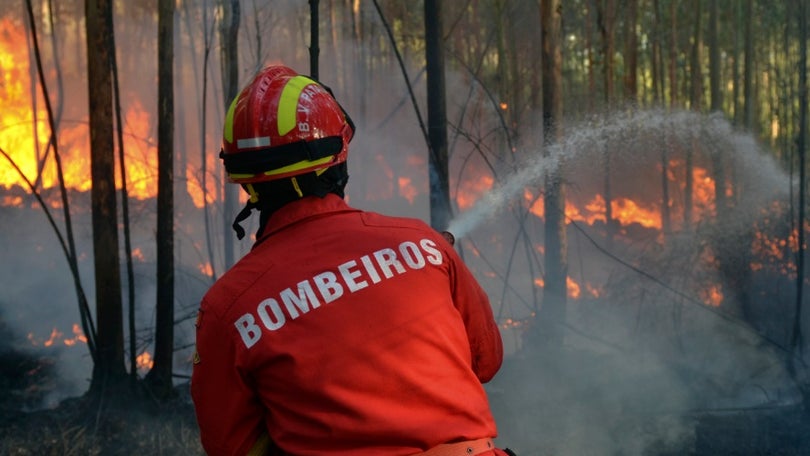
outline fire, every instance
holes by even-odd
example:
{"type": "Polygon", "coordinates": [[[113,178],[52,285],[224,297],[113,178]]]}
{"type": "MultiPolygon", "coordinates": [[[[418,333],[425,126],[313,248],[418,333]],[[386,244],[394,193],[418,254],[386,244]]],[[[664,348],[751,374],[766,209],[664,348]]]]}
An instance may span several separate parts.
{"type": "MultiPolygon", "coordinates": [[[[578,299],[581,295],[581,286],[574,280],[570,276],[566,277],[567,296],[573,299],[578,299]]],[[[535,278],[533,284],[539,288],[544,288],[545,282],[543,278],[535,278]]],[[[587,285],[586,288],[590,288],[587,285]]]]}
{"type": "Polygon", "coordinates": [[[708,289],[700,291],[701,298],[705,304],[714,307],[719,307],[722,303],[724,296],[722,292],[722,287],[717,284],[711,284],[708,289]]]}
{"type": "MultiPolygon", "coordinates": [[[[662,225],[660,213],[657,208],[647,207],[628,198],[621,197],[611,200],[611,206],[614,219],[624,226],[636,224],[649,228],[660,229],[662,225]]],[[[581,222],[591,225],[598,221],[605,222],[606,218],[605,201],[601,194],[596,194],[581,210],[570,200],[566,200],[566,206],[565,213],[568,223],[572,221],[581,222]]],[[[539,218],[545,218],[543,197],[537,198],[527,188],[524,192],[524,199],[531,204],[529,211],[539,218]]]]}
{"type": "Polygon", "coordinates": [[[599,298],[602,294],[602,291],[598,288],[589,283],[585,283],[586,290],[591,296],[595,298],[599,298]]]}
{"type": "Polygon", "coordinates": [[[575,282],[570,276],[566,277],[567,287],[567,292],[569,297],[576,299],[580,297],[581,290],[580,285],[576,282],[575,282]]]}
{"type": "Polygon", "coordinates": [[[74,337],[70,339],[65,339],[64,341],[65,345],[69,346],[73,346],[78,342],[87,343],[87,339],[83,332],[78,324],[74,323],[72,327],[72,331],[74,335],[74,337]]]}
{"type": "Polygon", "coordinates": [[[410,204],[413,204],[415,199],[419,192],[417,190],[414,186],[411,178],[402,176],[398,178],[399,190],[399,195],[403,197],[408,200],[410,204]]]}
{"type": "Polygon", "coordinates": [[[54,326],[51,331],[47,339],[43,340],[38,339],[33,333],[28,333],[27,338],[32,345],[35,346],[52,347],[59,344],[60,340],[64,346],[72,346],[79,342],[87,343],[87,339],[82,330],[79,324],[75,323],[72,326],[72,332],[74,336],[70,338],[64,338],[64,333],[54,326]]]}
{"type": "Polygon", "coordinates": [[[150,353],[145,351],[136,357],[136,365],[139,371],[145,372],[151,369],[154,365],[154,361],[150,353]]]}
{"type": "MultiPolygon", "coordinates": [[[[59,185],[53,152],[47,147],[51,132],[41,88],[37,78],[32,78],[24,27],[11,18],[2,18],[0,22],[0,99],[4,111],[0,119],[0,144],[30,181],[38,182],[39,188],[51,188],[59,185]]],[[[148,112],[136,96],[122,93],[123,140],[126,160],[127,188],[130,198],[147,199],[155,197],[157,192],[157,157],[154,137],[156,128],[148,112]]],[[[89,127],[86,119],[75,122],[64,120],[57,126],[56,137],[65,183],[69,189],[85,192],[91,188],[89,143],[89,127]]],[[[0,163],[0,187],[7,189],[17,186],[28,189],[26,182],[11,165],[2,159],[0,163]]],[[[202,193],[196,179],[188,179],[187,189],[195,204],[202,207],[202,193]]],[[[0,199],[1,205],[17,205],[22,203],[22,198],[16,196],[0,199]]],[[[55,208],[61,207],[61,201],[53,200],[48,203],[55,208]]],[[[121,188],[120,175],[117,171],[115,175],[117,189],[121,188]]]]}
{"type": "Polygon", "coordinates": [[[467,179],[461,182],[460,183],[455,199],[460,210],[463,211],[470,209],[480,197],[492,189],[494,182],[494,178],[488,174],[475,179],[467,179]]]}
{"type": "Polygon", "coordinates": [[[198,268],[202,274],[212,278],[214,274],[212,265],[209,260],[209,262],[202,263],[198,264],[198,268]]]}

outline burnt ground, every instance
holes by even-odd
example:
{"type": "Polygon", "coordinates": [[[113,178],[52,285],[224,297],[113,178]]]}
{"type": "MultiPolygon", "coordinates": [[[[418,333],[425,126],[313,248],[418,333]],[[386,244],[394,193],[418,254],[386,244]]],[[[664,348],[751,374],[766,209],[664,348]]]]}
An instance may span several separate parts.
{"type": "MultiPolygon", "coordinates": [[[[111,397],[102,400],[87,396],[69,399],[50,409],[32,410],[42,399],[54,381],[51,359],[41,356],[2,351],[0,355],[0,456],[41,455],[202,455],[193,408],[187,393],[187,385],[180,386],[174,399],[161,403],[141,394],[130,397],[111,397]]],[[[694,416],[695,436],[687,448],[660,450],[647,448],[644,455],[693,455],[810,455],[810,416],[798,406],[767,409],[716,412],[694,416]]],[[[529,452],[519,452],[520,456],[535,456],[529,452]]],[[[537,455],[555,454],[538,451],[537,455]]]]}
{"type": "Polygon", "coordinates": [[[53,360],[43,355],[0,350],[0,456],[44,455],[202,455],[193,407],[187,393],[187,385],[177,388],[177,397],[161,403],[143,393],[111,396],[104,398],[85,396],[64,400],[55,407],[46,409],[36,409],[55,385],[53,360]]]}
{"type": "Polygon", "coordinates": [[[706,455],[810,455],[810,416],[800,407],[781,408],[754,410],[739,412],[717,413],[700,417],[697,429],[695,447],[689,454],[706,455]]]}

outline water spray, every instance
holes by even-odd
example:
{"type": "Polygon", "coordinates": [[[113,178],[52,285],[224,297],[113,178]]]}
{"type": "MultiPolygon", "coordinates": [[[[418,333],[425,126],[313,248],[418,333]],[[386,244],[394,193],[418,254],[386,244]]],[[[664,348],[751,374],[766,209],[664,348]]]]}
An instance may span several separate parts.
{"type": "MultiPolygon", "coordinates": [[[[575,159],[586,159],[590,163],[600,163],[605,144],[620,144],[614,155],[632,165],[638,161],[638,155],[629,155],[658,146],[648,141],[664,138],[673,143],[686,144],[698,140],[711,146],[707,152],[717,154],[730,150],[751,151],[759,150],[755,140],[749,135],[735,132],[726,119],[718,115],[705,115],[691,111],[637,110],[614,114],[609,119],[601,118],[570,126],[565,135],[559,142],[545,147],[542,156],[538,151],[516,167],[516,171],[477,201],[473,207],[450,221],[446,232],[453,233],[454,237],[463,237],[510,203],[528,187],[536,185],[539,179],[559,172],[560,166],[575,159]]],[[[782,191],[786,190],[782,173],[773,161],[756,154],[731,156],[734,160],[756,160],[746,166],[738,166],[739,170],[763,187],[782,191]]]]}

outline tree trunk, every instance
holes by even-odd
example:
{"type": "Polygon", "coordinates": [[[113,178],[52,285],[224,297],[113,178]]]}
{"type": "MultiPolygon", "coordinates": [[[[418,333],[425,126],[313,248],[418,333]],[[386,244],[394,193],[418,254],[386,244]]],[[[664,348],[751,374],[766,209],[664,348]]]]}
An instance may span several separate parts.
{"type": "Polygon", "coordinates": [[[85,0],[88,67],[89,114],[92,189],[91,194],[97,323],[97,359],[94,365],[90,392],[102,393],[125,383],[127,377],[124,365],[123,321],[115,180],[115,165],[112,102],[112,70],[111,66],[113,35],[112,2],[108,0],[85,0]]]}
{"type": "MultiPolygon", "coordinates": [[[[219,0],[222,14],[219,31],[221,46],[221,71],[223,87],[223,100],[226,112],[232,100],[238,95],[238,34],[240,19],[240,0],[219,0]]],[[[235,262],[233,237],[231,236],[233,219],[238,203],[238,186],[230,183],[225,179],[223,192],[224,198],[224,234],[223,238],[224,248],[223,266],[225,270],[229,269],[235,262]]]]}
{"type": "MultiPolygon", "coordinates": [[[[545,177],[544,192],[545,230],[545,273],[543,303],[537,314],[536,320],[537,324],[534,342],[539,343],[552,350],[562,348],[564,334],[563,330],[566,317],[567,293],[567,250],[566,229],[564,213],[565,205],[565,197],[560,168],[547,173],[545,177]]],[[[561,4],[560,0],[541,0],[541,7],[543,90],[543,116],[544,154],[549,154],[550,147],[558,141],[561,135],[562,105],[561,4]]]]}
{"type": "Polygon", "coordinates": [[[799,59],[799,85],[798,89],[799,101],[799,126],[796,145],[799,156],[799,168],[800,172],[799,185],[798,234],[797,271],[797,285],[795,311],[790,345],[794,362],[798,361],[797,356],[802,353],[803,346],[802,333],[801,329],[804,273],[805,235],[804,230],[805,210],[806,166],[807,122],[808,100],[807,67],[807,6],[804,0],[798,0],[798,11],[800,54],[799,59]]]}
{"type": "Polygon", "coordinates": [[[755,95],[753,92],[753,84],[755,75],[753,65],[754,67],[753,43],[754,37],[752,36],[753,22],[753,0],[745,0],[744,29],[744,53],[743,86],[743,127],[751,131],[754,127],[754,115],[755,95]]]}
{"type": "Polygon", "coordinates": [[[317,80],[319,79],[319,55],[320,51],[319,46],[319,30],[318,26],[319,22],[319,0],[309,0],[310,8],[310,45],[309,49],[310,57],[310,75],[317,80]]]}
{"type": "Polygon", "coordinates": [[[447,122],[446,111],[444,66],[444,54],[442,23],[442,0],[424,0],[425,39],[427,78],[428,136],[429,146],[430,223],[433,228],[441,231],[448,226],[451,216],[449,196],[447,122]]]}
{"type": "Polygon", "coordinates": [[[159,398],[166,398],[174,395],[172,378],[174,343],[174,243],[173,217],[174,195],[173,189],[174,181],[173,144],[174,126],[173,70],[174,56],[173,48],[174,0],[158,0],[158,9],[158,172],[157,219],[157,290],[155,348],[154,364],[146,379],[152,390],[153,394],[159,398]]]}
{"type": "Polygon", "coordinates": [[[677,37],[676,4],[676,0],[670,0],[670,19],[669,42],[669,63],[668,68],[669,72],[670,94],[670,107],[676,107],[679,99],[678,94],[676,73],[677,75],[677,37]]]}
{"type": "Polygon", "coordinates": [[[604,62],[603,73],[604,95],[605,104],[609,107],[612,101],[614,94],[614,64],[613,57],[615,49],[615,40],[614,33],[616,13],[616,4],[615,0],[597,0],[597,9],[598,21],[602,38],[602,50],[604,62]]]}
{"type": "MultiPolygon", "coordinates": [[[[693,23],[694,24],[690,68],[690,91],[689,101],[690,107],[693,111],[700,112],[702,103],[702,76],[701,69],[702,25],[702,4],[701,0],[693,0],[693,6],[695,17],[693,23]]],[[[693,174],[694,164],[694,156],[701,143],[694,139],[692,146],[686,149],[685,166],[684,211],[684,229],[688,229],[693,225],[694,195],[694,178],[693,174]]]]}
{"type": "Polygon", "coordinates": [[[638,96],[637,73],[638,52],[637,35],[636,31],[638,11],[638,0],[627,0],[627,7],[625,27],[625,51],[624,56],[625,60],[624,71],[624,95],[626,100],[632,103],[636,103],[638,96]]]}
{"type": "MultiPolygon", "coordinates": [[[[614,64],[613,57],[615,46],[615,30],[616,4],[615,0],[597,0],[597,13],[602,42],[602,47],[604,63],[603,68],[605,115],[609,117],[614,97],[614,64]]],[[[605,215],[607,235],[607,239],[610,246],[617,232],[617,228],[612,211],[611,161],[610,145],[606,139],[603,143],[603,169],[604,173],[603,196],[605,203],[605,215]]]]}
{"type": "MultiPolygon", "coordinates": [[[[707,41],[710,63],[709,67],[710,73],[710,111],[715,112],[722,112],[721,72],[720,65],[720,51],[717,32],[718,22],[718,0],[709,0],[709,23],[707,37],[707,41]]],[[[722,220],[726,218],[726,206],[725,189],[726,185],[723,158],[721,151],[713,151],[712,156],[713,172],[713,176],[715,183],[715,199],[716,215],[718,219],[722,220]]]]}

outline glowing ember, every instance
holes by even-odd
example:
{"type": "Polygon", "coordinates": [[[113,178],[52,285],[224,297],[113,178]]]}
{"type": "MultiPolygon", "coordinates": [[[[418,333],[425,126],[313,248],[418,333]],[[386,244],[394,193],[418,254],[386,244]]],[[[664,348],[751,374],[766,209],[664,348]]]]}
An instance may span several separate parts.
{"type": "Polygon", "coordinates": [[[136,357],[136,363],[138,370],[143,372],[147,371],[152,368],[154,364],[154,360],[149,352],[143,352],[136,357]]]}
{"type": "Polygon", "coordinates": [[[213,268],[210,262],[206,262],[204,263],[198,264],[198,268],[202,274],[203,274],[209,277],[213,277],[213,268]]]}
{"type": "Polygon", "coordinates": [[[47,339],[43,340],[38,338],[32,333],[27,333],[27,338],[33,346],[53,347],[59,344],[59,342],[66,346],[73,346],[79,342],[86,343],[87,339],[82,330],[79,324],[74,323],[72,326],[72,332],[74,336],[70,338],[64,338],[64,333],[57,328],[54,327],[51,331],[47,339]]]}
{"type": "Polygon", "coordinates": [[[597,298],[601,296],[602,295],[602,291],[598,288],[589,283],[585,283],[586,290],[592,297],[597,298]]]}
{"type": "Polygon", "coordinates": [[[570,298],[576,299],[580,297],[581,290],[580,285],[573,280],[570,276],[566,277],[567,287],[567,293],[570,298]]]}
{"type": "Polygon", "coordinates": [[[716,284],[712,284],[708,289],[700,291],[701,298],[704,303],[710,306],[714,307],[718,307],[721,305],[724,296],[722,292],[722,287],[716,284]]]}
{"type": "Polygon", "coordinates": [[[72,331],[74,335],[74,337],[70,339],[65,339],[64,344],[68,346],[73,346],[78,342],[87,343],[87,339],[80,327],[79,324],[74,323],[72,327],[72,331]]]}

